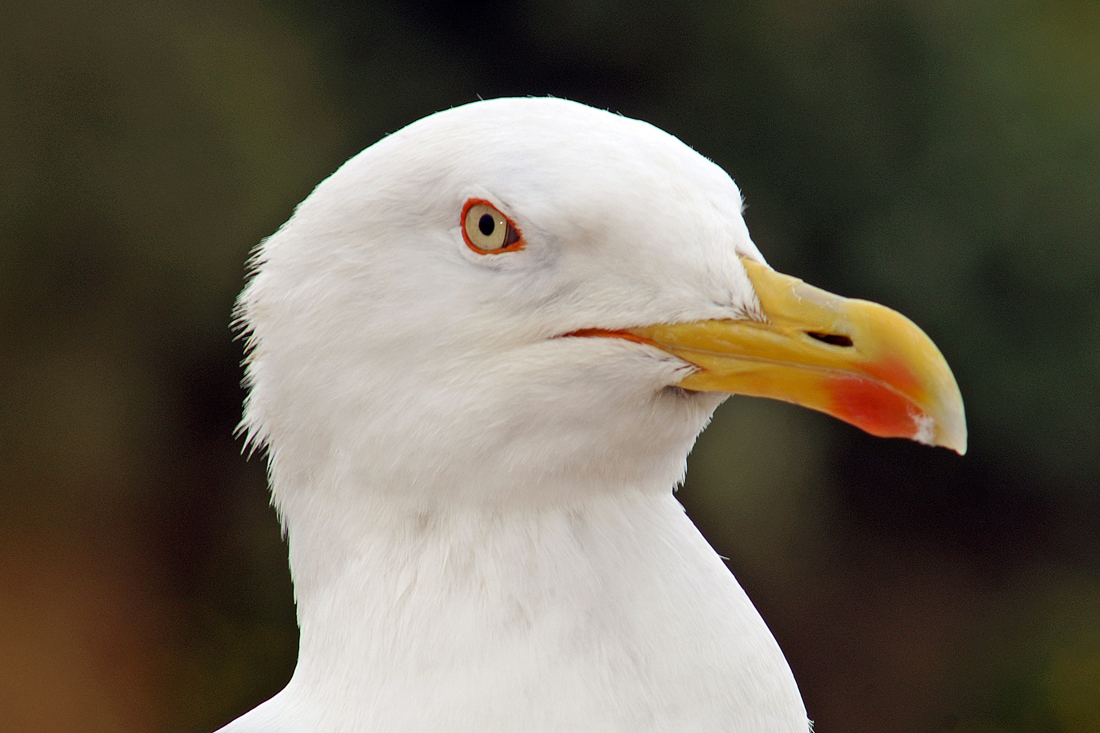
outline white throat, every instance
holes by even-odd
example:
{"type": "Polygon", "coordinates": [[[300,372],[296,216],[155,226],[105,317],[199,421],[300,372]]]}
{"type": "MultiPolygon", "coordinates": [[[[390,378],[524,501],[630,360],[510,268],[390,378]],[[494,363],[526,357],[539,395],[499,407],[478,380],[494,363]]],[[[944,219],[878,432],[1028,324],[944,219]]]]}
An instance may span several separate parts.
{"type": "Polygon", "coordinates": [[[798,691],[781,652],[740,587],[684,514],[670,492],[637,488],[569,507],[484,507],[420,511],[374,502],[370,517],[343,514],[288,524],[301,628],[300,663],[279,707],[309,708],[308,717],[339,709],[350,731],[678,730],[805,731],[805,725],[790,724],[790,709],[802,710],[798,691]]]}

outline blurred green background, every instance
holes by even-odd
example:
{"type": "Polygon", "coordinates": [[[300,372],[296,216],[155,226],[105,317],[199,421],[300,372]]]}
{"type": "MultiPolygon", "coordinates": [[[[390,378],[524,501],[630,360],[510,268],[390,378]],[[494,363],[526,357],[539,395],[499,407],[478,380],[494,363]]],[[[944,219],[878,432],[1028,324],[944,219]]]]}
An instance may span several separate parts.
{"type": "Polygon", "coordinates": [[[262,459],[246,460],[232,434],[240,411],[241,343],[231,337],[230,314],[250,248],[280,225],[312,187],[354,152],[425,114],[482,97],[554,94],[642,118],[668,130],[731,172],[744,191],[753,238],[774,267],[841,294],[875,299],[908,314],[934,338],[954,368],[967,405],[971,450],[967,456],[869,437],[828,418],[784,405],[734,397],[700,440],[681,499],[748,590],[779,638],[820,732],[1093,733],[1100,730],[1100,5],[1092,0],[633,2],[582,0],[496,2],[243,0],[235,3],[35,0],[0,7],[0,507],[0,731],[210,731],[280,689],[294,667],[296,633],[284,545],[267,498],[262,459]]]}

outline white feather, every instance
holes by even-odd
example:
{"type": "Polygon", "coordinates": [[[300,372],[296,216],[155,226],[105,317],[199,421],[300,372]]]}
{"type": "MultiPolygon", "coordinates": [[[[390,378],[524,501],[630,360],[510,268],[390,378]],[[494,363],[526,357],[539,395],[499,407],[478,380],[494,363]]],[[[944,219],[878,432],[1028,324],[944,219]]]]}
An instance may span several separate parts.
{"type": "Polygon", "coordinates": [[[761,259],[741,218],[741,194],[726,173],[672,137],[645,123],[557,99],[509,99],[479,102],[428,117],[362,151],[322,184],[260,249],[238,313],[249,334],[247,435],[268,450],[272,493],[287,533],[301,632],[299,664],[285,691],[223,729],[223,733],[395,731],[731,731],[745,733],[806,733],[808,722],[794,679],[776,643],[745,594],[672,497],[692,444],[723,396],[688,393],[673,387],[691,367],[664,352],[618,339],[556,337],[584,328],[615,329],[661,322],[743,317],[759,307],[737,255],[761,259]],[[479,256],[461,238],[459,215],[469,198],[490,200],[515,221],[527,244],[520,252],[479,256]]]}

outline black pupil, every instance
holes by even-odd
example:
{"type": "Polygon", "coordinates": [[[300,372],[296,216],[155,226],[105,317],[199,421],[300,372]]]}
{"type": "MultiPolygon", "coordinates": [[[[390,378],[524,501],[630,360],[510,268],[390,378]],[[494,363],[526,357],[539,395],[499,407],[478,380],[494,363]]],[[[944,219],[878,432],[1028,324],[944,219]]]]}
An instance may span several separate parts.
{"type": "Polygon", "coordinates": [[[484,236],[488,236],[492,234],[495,228],[495,222],[494,217],[488,214],[483,214],[478,221],[478,227],[480,231],[484,236]]]}

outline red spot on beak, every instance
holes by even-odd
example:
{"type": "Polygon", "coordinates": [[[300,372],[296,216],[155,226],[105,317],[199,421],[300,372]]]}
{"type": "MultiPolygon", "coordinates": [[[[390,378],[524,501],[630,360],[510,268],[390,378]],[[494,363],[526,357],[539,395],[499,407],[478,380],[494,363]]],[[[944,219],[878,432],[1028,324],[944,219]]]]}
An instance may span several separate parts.
{"type": "Polygon", "coordinates": [[[830,378],[826,386],[831,398],[831,414],[856,426],[875,436],[913,438],[919,432],[917,417],[923,414],[911,400],[894,390],[876,381],[862,377],[845,375],[830,378]]]}

